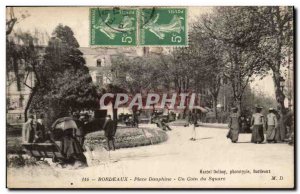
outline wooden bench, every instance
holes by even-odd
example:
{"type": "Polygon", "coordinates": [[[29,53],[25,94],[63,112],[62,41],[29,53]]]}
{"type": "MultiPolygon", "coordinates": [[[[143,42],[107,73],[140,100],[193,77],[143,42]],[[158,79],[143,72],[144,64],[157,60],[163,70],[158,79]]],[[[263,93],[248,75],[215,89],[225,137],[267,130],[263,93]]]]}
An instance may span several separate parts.
{"type": "Polygon", "coordinates": [[[59,159],[63,159],[62,160],[65,158],[62,153],[60,149],[61,145],[61,142],[57,141],[56,144],[52,143],[26,143],[22,144],[22,146],[25,150],[27,154],[38,159],[38,160],[48,158],[52,158],[54,162],[55,161],[59,159]]]}

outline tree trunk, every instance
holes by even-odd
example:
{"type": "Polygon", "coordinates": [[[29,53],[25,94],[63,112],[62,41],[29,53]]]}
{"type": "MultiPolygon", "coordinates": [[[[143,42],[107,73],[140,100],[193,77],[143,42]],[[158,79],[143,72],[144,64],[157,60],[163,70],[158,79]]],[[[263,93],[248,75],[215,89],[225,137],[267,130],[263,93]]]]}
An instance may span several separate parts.
{"type": "Polygon", "coordinates": [[[284,123],[284,119],[286,114],[285,105],[284,107],[284,102],[285,96],[282,90],[281,91],[280,83],[280,79],[281,75],[280,75],[279,71],[273,71],[273,78],[275,89],[275,93],[277,104],[278,112],[280,117],[279,122],[280,132],[281,140],[284,140],[286,137],[286,127],[284,123]]]}
{"type": "Polygon", "coordinates": [[[113,118],[113,120],[116,128],[117,124],[118,120],[117,121],[118,117],[117,119],[118,113],[118,109],[116,109],[114,108],[116,99],[116,95],[114,95],[114,97],[112,101],[112,106],[113,116],[112,114],[113,118]]]}
{"type": "Polygon", "coordinates": [[[34,87],[31,92],[29,96],[29,98],[26,105],[24,113],[25,123],[27,121],[28,117],[28,112],[32,101],[35,94],[37,90],[36,87],[34,87]]]}
{"type": "Polygon", "coordinates": [[[218,122],[218,117],[217,104],[217,98],[213,96],[213,110],[214,108],[216,122],[218,122]]]}
{"type": "Polygon", "coordinates": [[[113,119],[116,123],[118,114],[118,109],[114,109],[113,107],[113,119]]]}
{"type": "Polygon", "coordinates": [[[16,76],[17,88],[18,91],[21,91],[21,83],[19,75],[19,71],[18,60],[15,58],[13,58],[13,65],[15,76],[16,76]]]}
{"type": "Polygon", "coordinates": [[[6,35],[9,35],[12,31],[14,26],[17,21],[17,19],[15,18],[13,18],[7,22],[6,23],[6,35]]]}
{"type": "Polygon", "coordinates": [[[241,98],[238,98],[236,101],[236,106],[238,109],[239,116],[241,114],[242,110],[242,102],[241,98]]]}

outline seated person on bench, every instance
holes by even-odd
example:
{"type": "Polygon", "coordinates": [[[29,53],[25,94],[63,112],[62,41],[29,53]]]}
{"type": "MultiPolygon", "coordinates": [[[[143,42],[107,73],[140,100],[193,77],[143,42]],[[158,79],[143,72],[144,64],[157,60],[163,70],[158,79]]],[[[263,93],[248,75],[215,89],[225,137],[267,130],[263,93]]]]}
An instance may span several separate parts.
{"type": "Polygon", "coordinates": [[[83,153],[84,151],[79,142],[76,138],[73,133],[75,129],[70,128],[63,131],[64,130],[59,129],[55,129],[52,131],[51,138],[52,142],[56,143],[58,146],[57,141],[59,141],[60,146],[59,146],[61,151],[65,157],[65,161],[61,161],[68,164],[73,164],[76,162],[78,162],[82,164],[79,166],[86,166],[87,164],[86,158],[83,153]]]}

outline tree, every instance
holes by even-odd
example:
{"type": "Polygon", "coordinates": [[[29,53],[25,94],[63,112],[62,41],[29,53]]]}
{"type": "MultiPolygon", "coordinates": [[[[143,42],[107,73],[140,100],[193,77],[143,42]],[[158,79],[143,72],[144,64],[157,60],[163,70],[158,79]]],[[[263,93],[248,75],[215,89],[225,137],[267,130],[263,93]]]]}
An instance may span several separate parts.
{"type": "Polygon", "coordinates": [[[166,61],[162,61],[162,56],[149,54],[149,55],[143,57],[139,57],[129,58],[124,55],[114,56],[112,59],[112,65],[108,77],[112,77],[111,84],[107,85],[112,88],[105,91],[111,91],[111,93],[125,92],[130,95],[134,95],[137,93],[145,94],[146,93],[155,91],[162,86],[167,86],[166,81],[164,80],[167,76],[163,75],[167,73],[164,69],[166,61]]]}
{"type": "Polygon", "coordinates": [[[175,64],[173,73],[175,85],[179,91],[187,92],[188,91],[192,91],[198,93],[204,90],[208,91],[215,113],[216,118],[218,117],[217,104],[218,97],[220,88],[222,82],[224,66],[223,57],[223,52],[220,46],[220,41],[214,39],[207,35],[204,31],[205,30],[201,24],[202,23],[195,23],[191,30],[189,34],[190,44],[188,48],[182,48],[176,49],[173,53],[175,60],[175,64]]]}
{"type": "Polygon", "coordinates": [[[266,70],[263,66],[262,60],[254,55],[259,44],[259,38],[265,32],[261,30],[263,25],[259,22],[260,16],[257,11],[258,7],[220,7],[216,8],[213,16],[207,16],[203,17],[202,27],[204,27],[207,35],[214,39],[222,42],[222,48],[224,51],[224,60],[226,67],[224,75],[230,80],[233,91],[233,97],[236,105],[241,111],[243,93],[248,83],[252,81],[252,75],[258,73],[265,74],[266,70]]]}
{"type": "Polygon", "coordinates": [[[36,95],[34,95],[31,106],[30,104],[31,109],[44,111],[47,112],[48,118],[48,124],[51,124],[56,118],[69,115],[72,111],[88,109],[94,109],[99,107],[98,100],[98,95],[95,87],[89,74],[89,70],[85,65],[85,61],[79,48],[79,45],[72,30],[68,26],[64,26],[60,24],[55,29],[49,42],[44,58],[44,62],[39,64],[37,67],[37,82],[36,95]]]}
{"type": "Polygon", "coordinates": [[[7,72],[7,77],[10,78],[9,72],[14,72],[14,79],[10,79],[7,84],[9,85],[15,81],[16,81],[18,91],[20,91],[21,85],[21,83],[19,73],[19,68],[20,60],[21,62],[23,55],[25,49],[26,51],[27,44],[26,46],[22,45],[18,45],[12,40],[8,40],[7,38],[6,51],[6,56],[7,72]]]}
{"type": "MultiPolygon", "coordinates": [[[[32,72],[36,76],[36,68],[39,58],[37,46],[34,45],[34,41],[35,39],[30,33],[26,32],[25,33],[19,30],[18,32],[14,33],[14,35],[7,39],[7,58],[6,56],[7,67],[8,87],[11,83],[16,82],[18,91],[21,91],[21,85],[25,85],[31,89],[31,92],[29,96],[28,102],[26,105],[24,115],[27,121],[27,116],[32,97],[36,93],[35,86],[29,86],[26,82],[28,77],[32,72]],[[14,77],[8,74],[11,72],[14,72],[14,77]],[[21,74],[24,74],[24,79],[21,79],[21,74]],[[15,79],[10,78],[12,77],[15,79]]],[[[38,85],[38,82],[35,84],[38,85]]],[[[22,95],[19,96],[22,98],[22,95]]]]}
{"type": "Polygon", "coordinates": [[[293,23],[293,7],[281,7],[277,6],[271,7],[260,7],[257,11],[261,19],[257,21],[262,25],[261,29],[264,33],[260,36],[258,36],[259,44],[255,54],[263,63],[267,71],[271,71],[273,79],[276,99],[280,117],[280,133],[283,140],[286,135],[286,131],[283,120],[287,112],[284,103],[285,98],[284,91],[280,83],[285,75],[285,67],[290,65],[291,61],[290,58],[293,58],[293,41],[294,43],[293,32],[294,34],[293,28],[294,24],[293,23]]]}
{"type": "Polygon", "coordinates": [[[192,80],[192,76],[195,72],[193,67],[195,60],[196,59],[190,56],[194,55],[191,53],[196,51],[195,50],[188,48],[178,48],[173,51],[174,60],[173,64],[174,65],[170,67],[172,78],[173,76],[173,81],[175,85],[175,90],[179,92],[179,93],[183,92],[183,93],[187,92],[190,88],[192,80]]]}
{"type": "Polygon", "coordinates": [[[30,15],[27,10],[26,10],[19,12],[19,14],[18,18],[15,16],[14,9],[13,7],[7,7],[6,9],[7,13],[6,24],[6,36],[10,35],[13,30],[13,29],[15,25],[16,24],[21,21],[25,19],[30,16],[30,15]]]}
{"type": "MultiPolygon", "coordinates": [[[[247,86],[245,90],[245,94],[243,97],[243,101],[244,107],[251,107],[255,104],[263,104],[263,110],[266,114],[267,113],[269,108],[271,107],[275,107],[276,105],[276,100],[274,97],[267,95],[262,91],[258,89],[253,89],[249,87],[251,86],[247,86]]],[[[250,112],[251,109],[247,108],[244,108],[245,113],[246,112],[250,112]]]]}
{"type": "Polygon", "coordinates": [[[129,58],[123,55],[112,58],[112,63],[111,72],[113,72],[113,76],[114,78],[112,83],[121,87],[125,88],[130,94],[141,93],[143,89],[148,91],[157,89],[161,85],[165,85],[166,81],[163,81],[167,76],[164,75],[169,73],[165,71],[166,61],[163,61],[163,56],[151,54],[147,55],[148,56],[129,58]]]}
{"type": "MultiPolygon", "coordinates": [[[[7,86],[16,81],[18,91],[22,90],[21,89],[21,82],[19,74],[19,65],[23,62],[27,62],[22,58],[26,57],[27,59],[31,57],[32,57],[32,55],[26,56],[26,53],[33,47],[29,43],[32,37],[27,33],[22,33],[24,32],[15,33],[12,38],[11,35],[16,24],[21,21],[30,16],[30,15],[26,9],[24,13],[20,13],[20,19],[15,16],[13,7],[7,7],[6,30],[6,54],[7,80],[7,86]],[[25,44],[23,45],[19,45],[14,42],[14,38],[25,42],[25,44]],[[9,79],[12,77],[8,74],[13,71],[15,75],[13,79],[9,79]]],[[[25,113],[25,118],[27,121],[26,115],[25,113]]]]}
{"type": "MultiPolygon", "coordinates": [[[[196,67],[193,68],[195,73],[195,77],[196,83],[200,82],[202,86],[205,85],[205,89],[207,89],[209,94],[211,97],[216,119],[218,119],[217,105],[220,88],[224,79],[224,74],[225,64],[223,60],[223,51],[221,46],[221,42],[212,38],[208,36],[203,32],[203,28],[195,23],[194,29],[190,35],[193,41],[190,48],[195,50],[194,55],[196,56],[191,56],[196,63],[196,67]]],[[[198,85],[195,86],[198,87],[198,85]]]]}
{"type": "Polygon", "coordinates": [[[6,35],[8,35],[12,32],[13,28],[17,21],[17,19],[14,15],[13,7],[9,7],[7,11],[9,12],[9,17],[11,18],[7,18],[6,21],[6,35]]]}

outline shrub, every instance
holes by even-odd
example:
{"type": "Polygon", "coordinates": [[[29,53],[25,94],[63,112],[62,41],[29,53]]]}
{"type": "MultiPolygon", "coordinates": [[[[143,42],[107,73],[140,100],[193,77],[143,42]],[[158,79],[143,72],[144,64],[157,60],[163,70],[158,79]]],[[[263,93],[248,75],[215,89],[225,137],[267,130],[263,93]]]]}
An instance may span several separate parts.
{"type": "Polygon", "coordinates": [[[49,166],[49,163],[46,161],[39,161],[34,158],[35,157],[30,157],[26,155],[16,154],[18,155],[10,154],[7,157],[7,166],[13,168],[27,167],[41,165],[45,165],[49,166]]]}
{"type": "Polygon", "coordinates": [[[7,147],[7,154],[21,154],[26,153],[22,150],[21,141],[21,137],[9,137],[8,135],[6,143],[7,147]]]}
{"type": "MultiPolygon", "coordinates": [[[[156,129],[146,128],[122,128],[117,130],[115,137],[115,145],[116,149],[121,148],[125,148],[142,146],[156,144],[166,141],[168,137],[165,131],[160,130],[156,129]]],[[[92,151],[95,147],[100,146],[105,147],[103,148],[108,149],[107,145],[107,141],[103,131],[97,131],[86,135],[85,144],[85,146],[89,147],[92,151]]]]}

